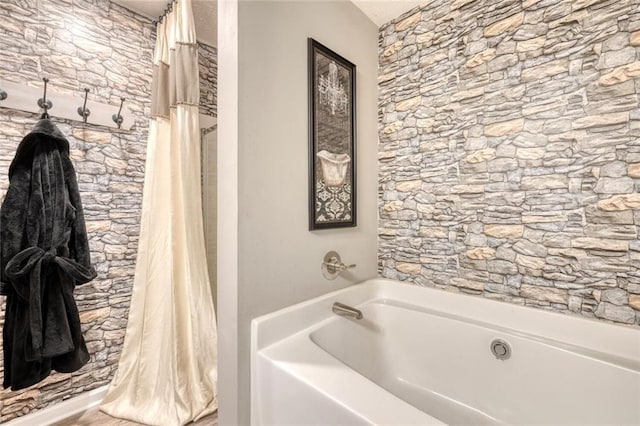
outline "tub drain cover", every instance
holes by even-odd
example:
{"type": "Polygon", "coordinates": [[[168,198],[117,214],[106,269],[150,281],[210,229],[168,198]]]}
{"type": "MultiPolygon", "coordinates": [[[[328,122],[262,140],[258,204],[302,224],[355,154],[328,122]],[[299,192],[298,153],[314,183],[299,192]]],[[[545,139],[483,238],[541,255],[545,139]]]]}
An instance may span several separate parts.
{"type": "Polygon", "coordinates": [[[500,360],[506,360],[510,358],[511,354],[511,347],[507,342],[500,339],[494,339],[491,344],[491,351],[496,358],[500,360]]]}

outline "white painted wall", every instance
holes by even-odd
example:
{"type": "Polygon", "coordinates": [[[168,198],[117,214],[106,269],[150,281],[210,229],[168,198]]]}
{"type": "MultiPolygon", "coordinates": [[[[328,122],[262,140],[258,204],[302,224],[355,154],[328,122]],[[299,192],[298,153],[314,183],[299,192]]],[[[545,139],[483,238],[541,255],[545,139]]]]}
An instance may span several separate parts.
{"type": "Polygon", "coordinates": [[[238,248],[238,111],[238,0],[221,0],[218,4],[218,154],[217,162],[218,182],[218,225],[217,229],[218,245],[217,291],[218,305],[217,317],[218,323],[218,385],[219,425],[239,425],[238,412],[238,248]]]}
{"type": "Polygon", "coordinates": [[[203,178],[203,210],[207,263],[214,304],[217,313],[217,130],[214,130],[209,133],[204,134],[202,138],[203,178]]]}
{"type": "Polygon", "coordinates": [[[250,371],[249,366],[250,322],[255,317],[374,276],[377,268],[377,28],[351,1],[330,2],[221,1],[219,7],[219,179],[219,253],[218,294],[220,338],[220,423],[224,425],[249,423],[250,371]],[[308,180],[307,37],[312,37],[357,65],[357,165],[358,227],[339,230],[308,231],[308,180]],[[322,278],[320,266],[324,254],[331,249],[339,251],[346,263],[356,263],[357,267],[348,276],[330,282],[322,278]],[[224,19],[237,19],[237,40],[229,22],[224,19]],[[235,67],[237,80],[233,81],[235,67]]]}

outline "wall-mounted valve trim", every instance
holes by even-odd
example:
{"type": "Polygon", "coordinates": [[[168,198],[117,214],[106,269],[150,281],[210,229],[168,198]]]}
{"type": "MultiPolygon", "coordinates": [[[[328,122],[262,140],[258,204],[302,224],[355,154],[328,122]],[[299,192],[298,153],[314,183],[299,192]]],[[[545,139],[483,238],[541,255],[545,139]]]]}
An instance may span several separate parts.
{"type": "Polygon", "coordinates": [[[348,269],[355,268],[356,266],[355,264],[347,265],[342,262],[340,256],[337,252],[333,251],[329,251],[324,257],[321,267],[322,272],[324,277],[329,280],[335,280],[339,274],[348,269]]]}

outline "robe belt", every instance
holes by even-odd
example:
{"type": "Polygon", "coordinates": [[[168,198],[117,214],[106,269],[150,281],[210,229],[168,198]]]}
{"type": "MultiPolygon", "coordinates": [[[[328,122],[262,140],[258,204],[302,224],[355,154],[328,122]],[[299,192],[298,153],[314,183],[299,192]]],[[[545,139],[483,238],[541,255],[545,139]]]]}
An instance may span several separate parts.
{"type": "Polygon", "coordinates": [[[48,250],[37,247],[29,247],[15,255],[7,264],[5,270],[6,275],[11,279],[14,289],[20,298],[26,301],[29,307],[29,325],[31,333],[32,347],[35,355],[43,352],[43,333],[42,274],[54,265],[62,279],[61,272],[79,282],[86,282],[93,278],[93,271],[67,257],[58,256],[58,251],[55,247],[48,250]],[[21,288],[16,284],[24,281],[28,276],[29,288],[21,288]]]}

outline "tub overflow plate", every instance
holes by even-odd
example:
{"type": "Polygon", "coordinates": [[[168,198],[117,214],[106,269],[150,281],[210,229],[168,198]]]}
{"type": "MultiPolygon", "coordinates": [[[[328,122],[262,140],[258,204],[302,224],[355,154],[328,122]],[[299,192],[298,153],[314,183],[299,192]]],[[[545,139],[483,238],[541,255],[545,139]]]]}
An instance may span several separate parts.
{"type": "Polygon", "coordinates": [[[510,358],[511,354],[511,348],[509,344],[505,341],[500,339],[496,339],[491,342],[491,351],[495,357],[499,360],[506,360],[510,358]]]}

